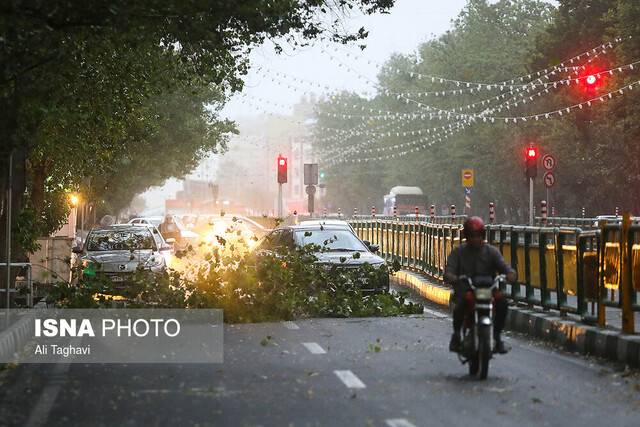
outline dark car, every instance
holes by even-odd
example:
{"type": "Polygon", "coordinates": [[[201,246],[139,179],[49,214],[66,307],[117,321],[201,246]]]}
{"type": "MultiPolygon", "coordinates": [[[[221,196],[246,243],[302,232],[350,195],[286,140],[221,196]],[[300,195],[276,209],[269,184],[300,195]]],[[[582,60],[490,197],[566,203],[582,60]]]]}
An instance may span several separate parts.
{"type": "Polygon", "coordinates": [[[301,224],[282,227],[274,230],[262,238],[255,248],[256,253],[273,253],[277,255],[294,248],[301,248],[307,245],[317,245],[318,250],[314,252],[316,259],[315,264],[327,268],[354,269],[362,267],[366,264],[380,270],[381,274],[376,275],[378,278],[375,284],[368,280],[363,280],[363,292],[387,292],[389,288],[389,277],[387,265],[384,259],[372,252],[370,248],[349,229],[339,225],[307,224],[301,224]]]}

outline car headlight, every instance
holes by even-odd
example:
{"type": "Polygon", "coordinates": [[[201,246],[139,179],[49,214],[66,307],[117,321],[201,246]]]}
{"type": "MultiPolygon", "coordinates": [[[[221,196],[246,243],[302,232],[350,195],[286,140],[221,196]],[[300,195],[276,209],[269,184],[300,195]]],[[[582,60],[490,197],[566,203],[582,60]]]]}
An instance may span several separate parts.
{"type": "Polygon", "coordinates": [[[156,255],[152,256],[145,262],[144,266],[149,268],[158,267],[162,265],[164,260],[162,256],[154,256],[156,255]]]}

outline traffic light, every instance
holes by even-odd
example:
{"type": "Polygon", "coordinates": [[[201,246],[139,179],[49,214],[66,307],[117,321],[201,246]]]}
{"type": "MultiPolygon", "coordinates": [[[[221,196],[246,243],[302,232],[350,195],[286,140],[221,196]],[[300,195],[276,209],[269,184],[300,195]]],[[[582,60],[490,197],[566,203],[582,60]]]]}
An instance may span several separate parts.
{"type": "Polygon", "coordinates": [[[602,71],[601,67],[595,65],[587,66],[587,67],[584,71],[580,73],[579,80],[579,85],[582,91],[588,96],[592,96],[596,94],[600,88],[605,82],[606,73],[602,71]]]}
{"type": "Polygon", "coordinates": [[[537,159],[539,154],[538,150],[535,146],[531,145],[525,150],[525,171],[527,179],[535,178],[537,175],[537,159]]]}
{"type": "Polygon", "coordinates": [[[282,156],[279,156],[277,160],[277,168],[278,174],[277,179],[278,183],[282,184],[287,182],[287,158],[282,156]]]}

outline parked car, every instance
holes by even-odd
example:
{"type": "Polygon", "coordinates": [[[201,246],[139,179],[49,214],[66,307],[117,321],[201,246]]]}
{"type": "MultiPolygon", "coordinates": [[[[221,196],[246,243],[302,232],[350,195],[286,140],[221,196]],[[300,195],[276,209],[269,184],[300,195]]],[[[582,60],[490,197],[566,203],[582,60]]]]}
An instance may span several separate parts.
{"type": "Polygon", "coordinates": [[[161,274],[165,272],[172,254],[172,246],[166,242],[155,227],[126,224],[119,224],[106,227],[93,229],[89,233],[83,246],[77,246],[73,248],[73,252],[79,255],[78,259],[82,270],[81,277],[87,278],[108,279],[113,282],[126,283],[136,271],[140,269],[149,271],[156,274],[161,274]]]}
{"type": "Polygon", "coordinates": [[[317,245],[319,249],[314,254],[316,258],[315,264],[324,268],[350,269],[360,267],[366,264],[379,269],[385,273],[380,275],[377,283],[363,282],[362,291],[367,292],[387,292],[389,288],[389,276],[386,261],[371,251],[369,247],[353,233],[352,229],[346,227],[342,224],[311,224],[307,222],[298,225],[286,226],[274,230],[261,239],[254,250],[257,255],[268,254],[280,255],[289,250],[303,247],[310,244],[317,245]]]}

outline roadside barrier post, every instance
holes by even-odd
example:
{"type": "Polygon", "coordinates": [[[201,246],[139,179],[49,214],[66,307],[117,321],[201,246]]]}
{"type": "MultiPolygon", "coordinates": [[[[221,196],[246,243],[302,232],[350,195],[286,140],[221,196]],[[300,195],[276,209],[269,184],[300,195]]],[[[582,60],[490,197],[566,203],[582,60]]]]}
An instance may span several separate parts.
{"type": "Polygon", "coordinates": [[[450,207],[450,211],[452,222],[455,222],[456,214],[456,207],[453,203],[450,207]]]}
{"type": "Polygon", "coordinates": [[[357,208],[354,208],[353,211],[353,216],[354,218],[357,217],[358,212],[357,208]]]}
{"type": "Polygon", "coordinates": [[[371,214],[372,218],[375,218],[376,214],[376,210],[375,206],[372,206],[371,209],[371,214]]]}
{"type": "Polygon", "coordinates": [[[431,222],[434,222],[435,216],[435,205],[432,204],[430,207],[430,218],[431,222]]]}
{"type": "Polygon", "coordinates": [[[338,208],[337,210],[338,218],[341,218],[341,208],[338,208]]]}
{"type": "Polygon", "coordinates": [[[547,222],[547,202],[544,200],[542,200],[541,203],[541,220],[542,226],[546,226],[547,222]]]}
{"type": "Polygon", "coordinates": [[[635,330],[634,314],[633,307],[633,299],[632,295],[634,291],[632,281],[633,257],[633,245],[629,231],[631,224],[631,218],[629,212],[624,212],[623,217],[620,238],[621,268],[621,279],[622,279],[620,296],[621,300],[622,316],[622,332],[628,334],[633,334],[635,330]]]}
{"type": "Polygon", "coordinates": [[[493,202],[489,203],[489,222],[490,224],[494,224],[495,222],[495,206],[493,202]]]}
{"type": "Polygon", "coordinates": [[[398,218],[397,211],[397,207],[395,204],[393,207],[393,214],[394,220],[397,220],[398,218]]]}
{"type": "Polygon", "coordinates": [[[419,207],[417,206],[415,206],[414,211],[415,209],[415,214],[416,220],[419,220],[419,207]]]}

